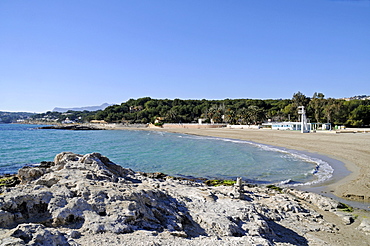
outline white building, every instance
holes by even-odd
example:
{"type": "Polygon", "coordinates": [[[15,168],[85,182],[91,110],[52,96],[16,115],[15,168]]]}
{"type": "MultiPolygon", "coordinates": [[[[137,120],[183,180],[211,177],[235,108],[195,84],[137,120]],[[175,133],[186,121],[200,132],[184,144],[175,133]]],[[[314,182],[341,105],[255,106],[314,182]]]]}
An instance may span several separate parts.
{"type": "MultiPolygon", "coordinates": [[[[270,122],[268,123],[263,123],[262,125],[266,127],[271,127],[271,129],[276,130],[292,130],[301,131],[302,123],[300,122],[270,122]]],[[[331,124],[329,123],[307,123],[307,127],[309,132],[319,130],[327,131],[331,131],[331,124]]]]}
{"type": "Polygon", "coordinates": [[[301,131],[301,133],[308,133],[312,131],[313,130],[315,131],[319,129],[324,130],[331,130],[331,126],[329,123],[325,124],[319,123],[308,123],[308,118],[307,120],[305,108],[304,106],[299,106],[298,109],[298,114],[300,115],[301,121],[302,122],[277,122],[271,123],[271,122],[262,124],[265,126],[271,126],[271,129],[276,130],[292,130],[301,131]]]}
{"type": "MultiPolygon", "coordinates": [[[[267,126],[271,126],[271,129],[276,130],[295,130],[300,131],[302,126],[301,122],[270,122],[268,123],[264,123],[261,125],[267,126]]],[[[307,123],[308,129],[310,132],[311,128],[311,124],[309,123],[307,123]]]]}

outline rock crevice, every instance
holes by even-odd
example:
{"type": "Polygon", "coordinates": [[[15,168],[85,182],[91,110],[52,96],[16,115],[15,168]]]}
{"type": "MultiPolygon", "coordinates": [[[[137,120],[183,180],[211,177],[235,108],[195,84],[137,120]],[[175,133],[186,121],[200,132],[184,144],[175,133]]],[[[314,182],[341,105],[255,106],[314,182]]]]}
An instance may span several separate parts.
{"type": "MultiPolygon", "coordinates": [[[[27,167],[20,169],[18,174],[21,184],[14,187],[4,187],[0,193],[0,229],[6,232],[0,238],[2,245],[14,245],[18,244],[37,245],[41,237],[46,237],[50,245],[77,245],[85,240],[101,233],[129,236],[134,239],[138,232],[147,231],[153,236],[162,240],[171,239],[196,241],[218,238],[244,244],[272,245],[276,243],[300,245],[309,245],[306,235],[320,231],[330,233],[337,233],[338,229],[335,225],[324,220],[323,216],[302,203],[314,203],[323,211],[336,212],[340,204],[332,199],[315,194],[293,190],[288,190],[284,193],[261,187],[243,187],[239,179],[236,187],[210,187],[206,185],[159,175],[145,175],[112,163],[108,158],[98,153],[83,155],[66,152],[56,155],[53,163],[36,167],[27,167]]],[[[368,233],[368,221],[361,223],[360,229],[363,233],[368,233]]]]}

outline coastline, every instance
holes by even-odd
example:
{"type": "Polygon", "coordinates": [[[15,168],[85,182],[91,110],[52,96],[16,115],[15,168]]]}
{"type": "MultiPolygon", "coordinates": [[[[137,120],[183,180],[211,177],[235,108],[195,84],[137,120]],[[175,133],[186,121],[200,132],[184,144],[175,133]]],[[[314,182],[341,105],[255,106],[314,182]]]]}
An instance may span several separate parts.
{"type": "Polygon", "coordinates": [[[370,152],[367,146],[370,146],[370,134],[366,133],[343,133],[336,134],[316,132],[318,133],[307,133],[303,134],[299,132],[287,131],[276,131],[264,129],[239,129],[217,128],[204,128],[200,129],[180,128],[173,129],[167,128],[142,128],[120,127],[108,127],[105,129],[128,130],[140,130],[161,131],[184,134],[225,138],[241,140],[305,152],[311,155],[319,155],[320,159],[329,157],[331,165],[335,165],[335,172],[332,178],[320,184],[301,188],[319,193],[331,193],[335,196],[350,201],[365,203],[370,203],[370,166],[366,163],[370,152]],[[347,170],[340,166],[344,165],[347,170]]]}
{"type": "MultiPolygon", "coordinates": [[[[314,245],[369,245],[370,226],[369,211],[349,207],[336,199],[332,199],[318,192],[309,192],[294,188],[279,189],[236,182],[234,186],[209,186],[155,173],[148,175],[114,164],[106,156],[96,153],[82,155],[69,152],[64,152],[56,155],[53,162],[38,166],[21,168],[18,173],[21,184],[11,187],[0,187],[0,245],[21,245],[41,242],[47,239],[50,244],[71,245],[123,245],[143,245],[143,237],[148,245],[314,245]]],[[[276,142],[271,136],[278,137],[293,144],[293,138],[301,144],[296,148],[280,147],[290,149],[302,148],[299,152],[306,151],[301,146],[304,139],[309,138],[306,142],[310,143],[310,134],[302,134],[294,132],[277,132],[258,130],[238,131],[227,129],[215,129],[190,132],[186,129],[180,132],[167,129],[157,129],[163,131],[204,136],[223,135],[214,137],[236,139],[261,137],[276,142]]],[[[311,149],[308,153],[326,161],[329,157],[321,155],[311,149]]],[[[344,180],[337,175],[327,183],[334,185],[344,180]]],[[[119,128],[112,129],[154,131],[149,128],[119,128]]],[[[366,148],[367,135],[361,148],[366,148]]],[[[356,141],[362,136],[355,136],[356,141]]],[[[338,166],[345,165],[338,161],[338,166]]],[[[337,172],[340,168],[334,167],[337,172]]]]}
{"type": "Polygon", "coordinates": [[[370,145],[370,136],[368,129],[349,129],[338,131],[316,132],[302,134],[296,131],[282,131],[266,129],[204,128],[187,128],[185,124],[180,128],[149,128],[144,125],[134,126],[126,126],[118,124],[81,124],[82,126],[93,127],[94,129],[115,130],[129,130],[160,131],[184,134],[213,137],[246,141],[258,144],[267,145],[284,149],[294,150],[314,157],[319,156],[318,158],[328,162],[334,169],[333,177],[322,183],[306,186],[294,187],[298,189],[310,191],[321,194],[325,194],[330,197],[342,199],[342,201],[353,204],[352,206],[370,209],[370,167],[367,163],[368,156],[370,156],[370,150],[366,147],[370,145]]]}
{"type": "Polygon", "coordinates": [[[180,133],[238,139],[276,146],[301,151],[306,151],[310,153],[322,155],[343,162],[345,166],[351,173],[347,176],[339,180],[331,180],[326,186],[327,191],[332,190],[334,195],[350,200],[370,202],[370,191],[366,184],[369,183],[369,177],[365,175],[369,172],[369,168],[366,164],[367,160],[366,152],[369,152],[366,146],[370,146],[370,135],[362,134],[332,134],[316,133],[302,134],[299,132],[263,130],[235,129],[226,129],[164,129],[167,131],[180,133]],[[355,146],[351,145],[358,140],[362,142],[355,146]]]}

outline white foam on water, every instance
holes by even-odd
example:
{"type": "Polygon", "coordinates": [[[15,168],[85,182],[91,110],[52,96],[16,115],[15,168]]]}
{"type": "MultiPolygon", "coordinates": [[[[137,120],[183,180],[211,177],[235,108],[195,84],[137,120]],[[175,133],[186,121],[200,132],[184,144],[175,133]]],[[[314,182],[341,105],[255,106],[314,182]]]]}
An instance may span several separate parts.
{"type": "Polygon", "coordinates": [[[281,183],[281,185],[292,186],[300,186],[311,185],[324,182],[325,181],[332,177],[334,170],[330,165],[329,163],[323,160],[301,153],[297,152],[293,150],[286,150],[275,147],[259,144],[251,143],[263,149],[263,150],[270,151],[280,152],[301,160],[305,162],[312,163],[316,165],[314,169],[309,173],[305,174],[307,175],[312,174],[316,178],[312,181],[304,183],[293,183],[292,185],[291,181],[285,184],[284,181],[279,183],[281,183]]]}
{"type": "Polygon", "coordinates": [[[249,144],[257,147],[263,149],[261,150],[268,151],[279,152],[305,162],[311,163],[315,165],[315,168],[310,171],[312,172],[304,174],[307,176],[312,175],[316,178],[311,181],[303,183],[299,182],[294,182],[293,180],[289,179],[279,182],[278,185],[283,186],[307,186],[315,184],[321,183],[329,179],[333,176],[334,169],[330,165],[329,163],[325,161],[299,152],[294,150],[287,150],[272,146],[242,140],[238,140],[223,138],[212,137],[194,136],[186,135],[186,138],[198,139],[217,140],[242,144],[249,144]]]}

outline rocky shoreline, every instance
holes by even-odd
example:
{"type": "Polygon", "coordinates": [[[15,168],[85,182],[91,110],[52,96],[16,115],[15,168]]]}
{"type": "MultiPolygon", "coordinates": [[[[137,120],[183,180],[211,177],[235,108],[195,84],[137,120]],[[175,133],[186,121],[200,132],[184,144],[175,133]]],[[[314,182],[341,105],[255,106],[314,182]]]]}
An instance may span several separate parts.
{"type": "Polygon", "coordinates": [[[66,152],[57,155],[53,161],[36,167],[25,167],[20,169],[17,176],[21,183],[12,187],[0,186],[0,245],[145,245],[349,245],[370,245],[370,222],[365,211],[355,210],[341,203],[318,194],[290,189],[282,190],[239,183],[233,186],[208,186],[202,183],[157,174],[151,175],[135,172],[112,163],[108,158],[97,153],[82,155],[66,152]]]}
{"type": "Polygon", "coordinates": [[[49,129],[66,130],[104,130],[103,128],[92,125],[52,125],[48,126],[39,127],[36,129],[49,129]]]}

